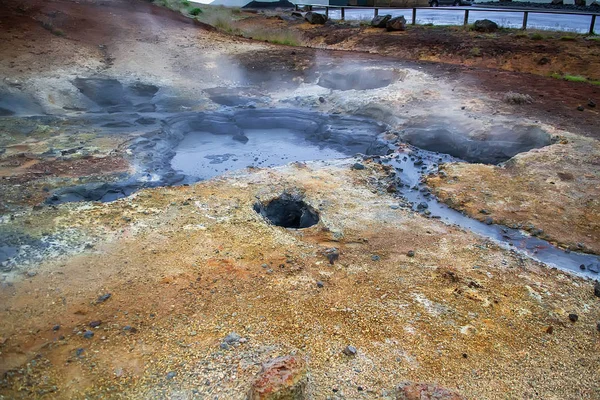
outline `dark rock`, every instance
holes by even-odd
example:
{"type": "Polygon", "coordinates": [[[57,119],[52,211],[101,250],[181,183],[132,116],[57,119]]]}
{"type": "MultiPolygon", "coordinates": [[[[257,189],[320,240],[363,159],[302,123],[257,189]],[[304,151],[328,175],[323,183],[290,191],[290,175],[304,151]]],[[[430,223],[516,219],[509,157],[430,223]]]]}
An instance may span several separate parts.
{"type": "Polygon", "coordinates": [[[88,330],[84,332],[83,337],[87,339],[89,339],[93,337],[94,336],[94,332],[93,332],[89,330],[88,330]]]}
{"type": "Polygon", "coordinates": [[[348,356],[355,356],[357,352],[357,350],[354,346],[348,345],[345,349],[344,347],[343,353],[348,356]]]}
{"type": "Polygon", "coordinates": [[[402,382],[396,389],[396,400],[463,400],[464,398],[457,393],[445,388],[432,384],[408,382],[402,382]]]}
{"type": "Polygon", "coordinates": [[[52,330],[54,331],[58,331],[60,329],[60,325],[56,324],[58,325],[53,326],[52,330]]]}
{"type": "Polygon", "coordinates": [[[97,298],[96,303],[97,304],[98,304],[102,303],[106,301],[111,297],[111,293],[107,293],[107,294],[102,295],[97,298]]]}
{"type": "Polygon", "coordinates": [[[372,255],[371,257],[372,261],[378,261],[380,260],[380,256],[376,255],[372,255]]]}
{"type": "Polygon", "coordinates": [[[563,0],[552,0],[551,3],[553,5],[563,5],[563,0]]]}
{"type": "Polygon", "coordinates": [[[586,268],[584,264],[581,264],[580,267],[581,270],[585,270],[586,268]]]}
{"type": "Polygon", "coordinates": [[[411,250],[407,252],[407,256],[409,257],[413,257],[415,256],[415,252],[412,250],[411,250]]]}
{"type": "Polygon", "coordinates": [[[486,215],[488,215],[491,213],[486,209],[482,209],[478,211],[480,212],[479,213],[486,215]]]}
{"type": "Polygon", "coordinates": [[[89,324],[89,326],[93,328],[97,327],[101,325],[101,321],[99,320],[94,320],[96,321],[91,321],[89,324]]]}
{"type": "Polygon", "coordinates": [[[496,23],[492,21],[487,19],[482,19],[484,20],[478,20],[473,24],[473,28],[475,31],[482,32],[493,32],[497,31],[499,27],[496,23]]]}
{"type": "Polygon", "coordinates": [[[324,283],[321,281],[317,281],[316,284],[318,288],[322,288],[324,287],[324,283]]]}
{"type": "Polygon", "coordinates": [[[328,259],[329,262],[332,266],[339,258],[339,254],[340,256],[339,250],[336,248],[328,248],[330,249],[326,249],[324,253],[328,259]]]}
{"type": "Polygon", "coordinates": [[[592,100],[589,100],[588,105],[588,106],[592,108],[596,107],[596,103],[592,100]]]}
{"type": "Polygon", "coordinates": [[[491,217],[487,217],[484,221],[485,224],[488,225],[492,225],[493,223],[493,219],[491,217]]]}
{"type": "Polygon", "coordinates": [[[365,168],[365,166],[363,164],[359,163],[355,163],[354,165],[353,163],[352,169],[357,170],[364,170],[365,168]]]}
{"type": "Polygon", "coordinates": [[[232,344],[239,343],[241,336],[235,332],[233,332],[229,334],[224,338],[224,343],[229,344],[229,345],[232,344]]]}
{"type": "Polygon", "coordinates": [[[386,23],[386,27],[387,31],[404,31],[406,28],[406,20],[403,15],[399,17],[396,17],[391,19],[386,23]]]}
{"type": "Polygon", "coordinates": [[[595,296],[600,298],[600,282],[598,281],[596,281],[594,287],[594,294],[595,296]]]}
{"type": "Polygon", "coordinates": [[[392,17],[392,16],[388,14],[386,15],[379,15],[373,18],[371,22],[371,26],[378,28],[386,28],[387,23],[392,17]]]}
{"type": "Polygon", "coordinates": [[[84,353],[85,349],[83,348],[78,348],[75,353],[77,357],[79,357],[84,353]]]}
{"type": "Polygon", "coordinates": [[[600,322],[598,322],[596,326],[597,329],[600,333],[600,322]]]}
{"type": "Polygon", "coordinates": [[[546,330],[546,333],[551,334],[553,333],[553,326],[549,326],[546,330]]]}
{"type": "Polygon", "coordinates": [[[584,111],[584,107],[582,106],[578,106],[577,109],[579,111],[584,111]]]}
{"type": "Polygon", "coordinates": [[[320,103],[325,103],[326,101],[324,97],[319,97],[318,99],[320,103]]]}
{"type": "Polygon", "coordinates": [[[242,133],[240,133],[233,136],[232,139],[242,143],[247,143],[249,140],[249,138],[245,135],[242,133]]]}
{"type": "Polygon", "coordinates": [[[550,63],[551,61],[550,59],[546,57],[542,57],[538,62],[538,65],[545,65],[550,63]]]}
{"type": "Polygon", "coordinates": [[[570,313],[568,316],[569,320],[574,323],[575,321],[576,323],[578,319],[578,315],[573,313],[570,313]]]}
{"type": "Polygon", "coordinates": [[[285,356],[275,358],[263,364],[261,370],[252,385],[247,397],[248,400],[302,400],[306,398],[307,370],[304,360],[296,356],[285,356]]]}
{"type": "Polygon", "coordinates": [[[422,202],[417,205],[417,210],[423,210],[428,208],[429,206],[426,202],[422,202]]]}
{"type": "Polygon", "coordinates": [[[169,380],[173,379],[177,374],[176,372],[172,371],[168,373],[167,372],[166,378],[169,380]]]}
{"type": "Polygon", "coordinates": [[[313,12],[307,12],[304,17],[306,21],[307,21],[311,24],[325,24],[327,21],[327,17],[326,15],[313,12]]]}

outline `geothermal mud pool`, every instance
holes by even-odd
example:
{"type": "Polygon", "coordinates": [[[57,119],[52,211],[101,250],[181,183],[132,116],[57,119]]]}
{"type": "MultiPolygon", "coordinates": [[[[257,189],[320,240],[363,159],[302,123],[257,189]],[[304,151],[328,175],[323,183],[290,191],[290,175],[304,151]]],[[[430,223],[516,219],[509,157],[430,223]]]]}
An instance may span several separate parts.
{"type": "MultiPolygon", "coordinates": [[[[208,91],[212,97],[218,92],[217,100],[237,106],[213,112],[172,112],[182,103],[154,85],[137,83],[127,86],[114,79],[77,79],[73,83],[85,97],[85,112],[59,121],[74,130],[82,126],[95,130],[100,135],[115,135],[142,130],[146,132],[133,139],[128,149],[135,170],[115,182],[95,182],[55,190],[47,199],[48,204],[82,201],[112,201],[132,194],[142,188],[188,184],[247,168],[273,167],[293,162],[340,159],[356,155],[376,156],[377,161],[393,167],[397,178],[398,194],[414,209],[431,218],[437,218],[514,248],[537,260],[581,275],[594,276],[599,272],[600,260],[597,256],[561,250],[541,239],[530,235],[517,228],[497,226],[492,221],[480,222],[440,204],[423,184],[423,178],[428,174],[436,174],[440,164],[451,162],[501,163],[522,152],[550,145],[553,141],[550,135],[536,125],[516,125],[511,128],[496,125],[479,132],[465,132],[466,128],[449,124],[439,117],[424,117],[413,123],[409,120],[400,131],[394,131],[386,124],[362,117],[324,114],[297,109],[257,109],[247,103],[222,99],[223,91],[208,91]]],[[[320,76],[318,85],[341,90],[363,90],[388,85],[399,76],[391,70],[380,79],[364,78],[372,71],[361,70],[352,74],[330,73],[320,76]]],[[[6,240],[0,251],[1,262],[6,262],[18,255],[18,246],[10,244],[15,240],[6,240]]],[[[15,101],[17,107],[11,114],[37,112],[33,105],[26,109],[18,109],[24,103],[15,101]]],[[[46,123],[60,123],[51,119],[46,123]]],[[[266,215],[262,207],[259,212],[266,215]]]]}

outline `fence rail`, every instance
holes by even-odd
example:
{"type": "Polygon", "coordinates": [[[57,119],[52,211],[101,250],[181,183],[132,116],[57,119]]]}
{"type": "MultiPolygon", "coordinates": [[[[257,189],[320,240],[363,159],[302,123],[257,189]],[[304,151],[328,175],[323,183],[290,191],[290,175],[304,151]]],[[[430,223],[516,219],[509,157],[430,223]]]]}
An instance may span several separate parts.
{"type": "MultiPolygon", "coordinates": [[[[589,34],[593,35],[594,33],[596,18],[600,13],[590,12],[570,11],[542,10],[527,8],[500,8],[478,7],[436,7],[435,10],[464,11],[464,26],[468,25],[468,21],[470,12],[523,12],[523,17],[521,29],[526,30],[528,21],[529,14],[547,14],[570,15],[579,15],[590,16],[589,34]]],[[[328,17],[330,9],[340,9],[341,20],[345,20],[345,10],[349,9],[368,10],[374,10],[374,17],[379,15],[379,9],[394,10],[412,10],[412,19],[411,24],[415,26],[416,22],[417,9],[431,10],[431,7],[382,7],[360,6],[345,6],[314,4],[305,4],[297,3],[294,8],[298,11],[300,7],[306,7],[310,10],[317,9],[324,9],[328,17]]]]}

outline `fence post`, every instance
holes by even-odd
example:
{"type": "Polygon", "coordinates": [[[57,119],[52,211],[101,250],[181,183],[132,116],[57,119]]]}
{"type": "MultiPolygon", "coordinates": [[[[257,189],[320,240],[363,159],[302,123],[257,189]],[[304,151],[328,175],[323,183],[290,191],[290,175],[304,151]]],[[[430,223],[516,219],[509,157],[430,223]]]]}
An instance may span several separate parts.
{"type": "Polygon", "coordinates": [[[341,7],[341,20],[345,20],[345,8],[343,7],[341,7]]]}
{"type": "Polygon", "coordinates": [[[325,7],[325,14],[328,19],[329,17],[329,7],[325,7]]]}
{"type": "Polygon", "coordinates": [[[378,10],[379,12],[378,8],[374,8],[374,17],[377,17],[378,15],[378,10]]]}
{"type": "Polygon", "coordinates": [[[469,11],[468,9],[465,10],[464,21],[464,26],[466,27],[468,25],[469,11]]]}
{"type": "Polygon", "coordinates": [[[416,14],[417,10],[418,9],[414,8],[412,10],[412,25],[415,25],[416,23],[416,14]]]}
{"type": "Polygon", "coordinates": [[[295,5],[295,11],[298,11],[299,10],[299,6],[297,2],[295,5]]]}
{"type": "Polygon", "coordinates": [[[523,19],[522,30],[526,30],[528,18],[528,12],[526,11],[524,11],[523,19]]]}
{"type": "Polygon", "coordinates": [[[594,28],[596,19],[596,15],[594,13],[591,18],[591,22],[590,27],[589,34],[592,35],[594,34],[594,28]]]}

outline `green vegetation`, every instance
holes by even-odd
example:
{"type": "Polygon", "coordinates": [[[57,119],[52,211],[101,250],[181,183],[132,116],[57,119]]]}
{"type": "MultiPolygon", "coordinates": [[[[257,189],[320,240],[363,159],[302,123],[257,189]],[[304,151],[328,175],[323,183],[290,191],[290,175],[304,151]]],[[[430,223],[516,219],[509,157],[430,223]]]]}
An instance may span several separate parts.
{"type": "Polygon", "coordinates": [[[571,75],[565,74],[563,77],[563,79],[568,81],[575,82],[586,82],[587,80],[587,78],[581,76],[575,75],[571,75]]]}
{"type": "Polygon", "coordinates": [[[550,75],[552,78],[564,80],[572,82],[579,82],[588,83],[593,85],[600,86],[600,81],[598,80],[592,80],[582,76],[578,75],[565,74],[563,75],[557,73],[553,73],[550,75]]]}
{"type": "Polygon", "coordinates": [[[559,38],[561,39],[559,40],[564,41],[575,41],[577,38],[573,36],[563,36],[559,38]]]}
{"type": "Polygon", "coordinates": [[[530,39],[535,40],[543,40],[545,37],[541,34],[536,32],[531,35],[530,34],[530,39]]]}
{"type": "Polygon", "coordinates": [[[42,22],[42,27],[47,30],[49,31],[56,36],[62,37],[66,36],[65,32],[60,29],[57,28],[52,24],[48,22],[42,22]]]}
{"type": "Polygon", "coordinates": [[[183,0],[182,2],[181,0],[181,5],[184,7],[189,7],[191,5],[189,1],[185,0],[183,0]]]}
{"type": "Polygon", "coordinates": [[[477,57],[481,56],[481,52],[480,48],[476,47],[475,47],[470,50],[469,55],[473,57],[477,57]]]}
{"type": "Polygon", "coordinates": [[[197,16],[202,13],[202,11],[201,9],[196,7],[189,10],[189,13],[194,16],[197,16]]]}
{"type": "Polygon", "coordinates": [[[266,41],[271,43],[276,44],[291,46],[298,46],[302,45],[302,41],[296,32],[288,30],[282,31],[283,30],[262,29],[250,30],[252,31],[243,32],[243,37],[251,38],[255,40],[266,41]]]}

